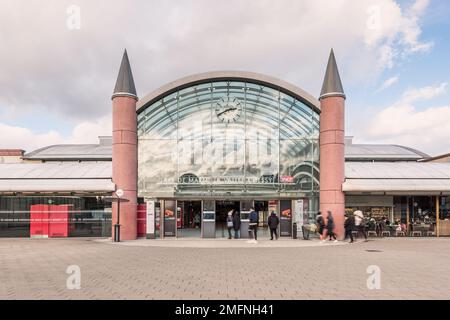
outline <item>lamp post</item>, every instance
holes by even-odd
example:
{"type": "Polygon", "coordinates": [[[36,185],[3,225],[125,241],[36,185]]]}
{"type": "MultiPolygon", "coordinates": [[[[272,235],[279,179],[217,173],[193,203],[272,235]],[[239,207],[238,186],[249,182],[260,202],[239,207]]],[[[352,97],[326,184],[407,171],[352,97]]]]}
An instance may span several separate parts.
{"type": "Polygon", "coordinates": [[[118,207],[117,214],[117,220],[115,225],[114,226],[114,242],[120,242],[120,206],[121,198],[124,194],[123,190],[122,189],[118,189],[115,193],[117,197],[117,203],[118,207]]]}
{"type": "Polygon", "coordinates": [[[128,202],[131,200],[124,198],[122,198],[125,192],[121,189],[119,189],[114,193],[116,197],[112,196],[104,197],[105,202],[109,202],[114,203],[112,202],[117,202],[117,219],[115,224],[114,225],[114,236],[113,241],[116,242],[120,242],[120,226],[121,228],[120,221],[120,204],[123,202],[128,202]]]}

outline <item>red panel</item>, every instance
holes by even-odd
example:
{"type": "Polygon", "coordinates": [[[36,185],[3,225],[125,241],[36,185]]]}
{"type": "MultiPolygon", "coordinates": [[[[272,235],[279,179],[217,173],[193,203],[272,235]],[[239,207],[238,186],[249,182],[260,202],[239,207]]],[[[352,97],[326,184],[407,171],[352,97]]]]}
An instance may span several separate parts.
{"type": "Polygon", "coordinates": [[[30,237],[37,236],[44,237],[48,237],[49,233],[49,226],[48,222],[49,216],[49,205],[31,205],[30,210],[30,237]]]}
{"type": "Polygon", "coordinates": [[[68,237],[68,217],[69,205],[50,205],[49,233],[49,237],[68,237]]]}
{"type": "Polygon", "coordinates": [[[146,204],[138,204],[137,207],[137,236],[140,237],[146,237],[146,204]]]}

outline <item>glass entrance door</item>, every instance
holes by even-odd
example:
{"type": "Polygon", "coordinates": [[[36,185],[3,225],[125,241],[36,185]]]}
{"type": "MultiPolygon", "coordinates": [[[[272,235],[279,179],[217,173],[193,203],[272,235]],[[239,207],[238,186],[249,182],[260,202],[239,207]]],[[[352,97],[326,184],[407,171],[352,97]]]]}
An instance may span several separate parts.
{"type": "Polygon", "coordinates": [[[177,201],[177,237],[201,237],[201,213],[202,201],[177,201]]]}
{"type": "Polygon", "coordinates": [[[269,201],[255,201],[254,204],[255,210],[258,214],[259,215],[258,236],[262,238],[269,238],[268,219],[270,213],[269,210],[269,204],[268,206],[269,201]]]}
{"type": "MultiPolygon", "coordinates": [[[[226,220],[229,212],[233,210],[235,213],[240,211],[240,201],[230,201],[226,200],[224,201],[216,201],[216,238],[221,238],[228,237],[228,232],[226,220]]],[[[234,234],[234,232],[231,233],[234,234]]]]}

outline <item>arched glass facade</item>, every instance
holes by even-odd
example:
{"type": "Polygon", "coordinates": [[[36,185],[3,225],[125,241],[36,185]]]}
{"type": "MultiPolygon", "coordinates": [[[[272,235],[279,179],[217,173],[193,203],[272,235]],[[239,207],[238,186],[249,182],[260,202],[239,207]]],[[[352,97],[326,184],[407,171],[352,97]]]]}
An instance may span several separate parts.
{"type": "Polygon", "coordinates": [[[138,192],[140,197],[161,198],[185,198],[208,199],[232,198],[273,199],[318,198],[319,186],[319,114],[314,108],[280,90],[252,82],[226,81],[216,81],[197,84],[174,91],[140,110],[138,117],[138,192]]]}

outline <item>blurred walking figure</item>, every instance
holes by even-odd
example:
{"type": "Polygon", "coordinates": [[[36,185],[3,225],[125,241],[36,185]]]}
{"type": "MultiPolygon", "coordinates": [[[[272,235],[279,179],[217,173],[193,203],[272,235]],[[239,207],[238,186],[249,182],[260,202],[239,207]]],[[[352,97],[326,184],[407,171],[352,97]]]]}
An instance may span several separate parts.
{"type": "Polygon", "coordinates": [[[325,241],[326,237],[328,236],[330,241],[332,241],[333,238],[335,243],[337,240],[336,236],[334,232],[335,226],[334,219],[332,215],[331,211],[327,211],[327,220],[325,230],[326,228],[326,235],[324,235],[324,239],[321,241],[325,241]]]}
{"type": "Polygon", "coordinates": [[[232,239],[232,237],[231,230],[232,230],[234,225],[233,224],[233,214],[234,210],[232,210],[228,212],[228,215],[226,220],[227,224],[228,234],[229,235],[228,239],[232,239]]]}
{"type": "Polygon", "coordinates": [[[279,223],[279,219],[275,213],[276,212],[272,211],[271,214],[268,219],[268,227],[269,225],[271,239],[269,240],[273,240],[274,237],[273,237],[275,233],[275,235],[276,241],[278,238],[277,230],[279,223]]]}
{"type": "Polygon", "coordinates": [[[360,232],[362,232],[365,239],[365,241],[367,241],[367,237],[365,224],[364,215],[362,211],[360,210],[356,210],[354,213],[355,222],[355,226],[358,232],[358,236],[360,232]]]}
{"type": "Polygon", "coordinates": [[[353,243],[354,241],[352,232],[353,232],[355,225],[355,220],[353,215],[350,215],[346,214],[345,217],[344,227],[345,231],[345,235],[344,240],[346,240],[349,235],[350,239],[350,243],[353,243]]]}
{"type": "Polygon", "coordinates": [[[259,220],[259,216],[258,214],[252,206],[249,218],[250,222],[249,223],[249,232],[253,232],[254,240],[253,242],[256,243],[257,241],[257,232],[259,220]]]}
{"type": "Polygon", "coordinates": [[[325,226],[325,222],[323,217],[320,211],[317,213],[316,220],[317,231],[319,234],[320,240],[323,240],[323,234],[325,226]]]}
{"type": "Polygon", "coordinates": [[[240,215],[238,211],[235,211],[234,213],[233,222],[234,234],[235,234],[234,238],[237,239],[239,238],[239,232],[241,224],[240,215]]]}

